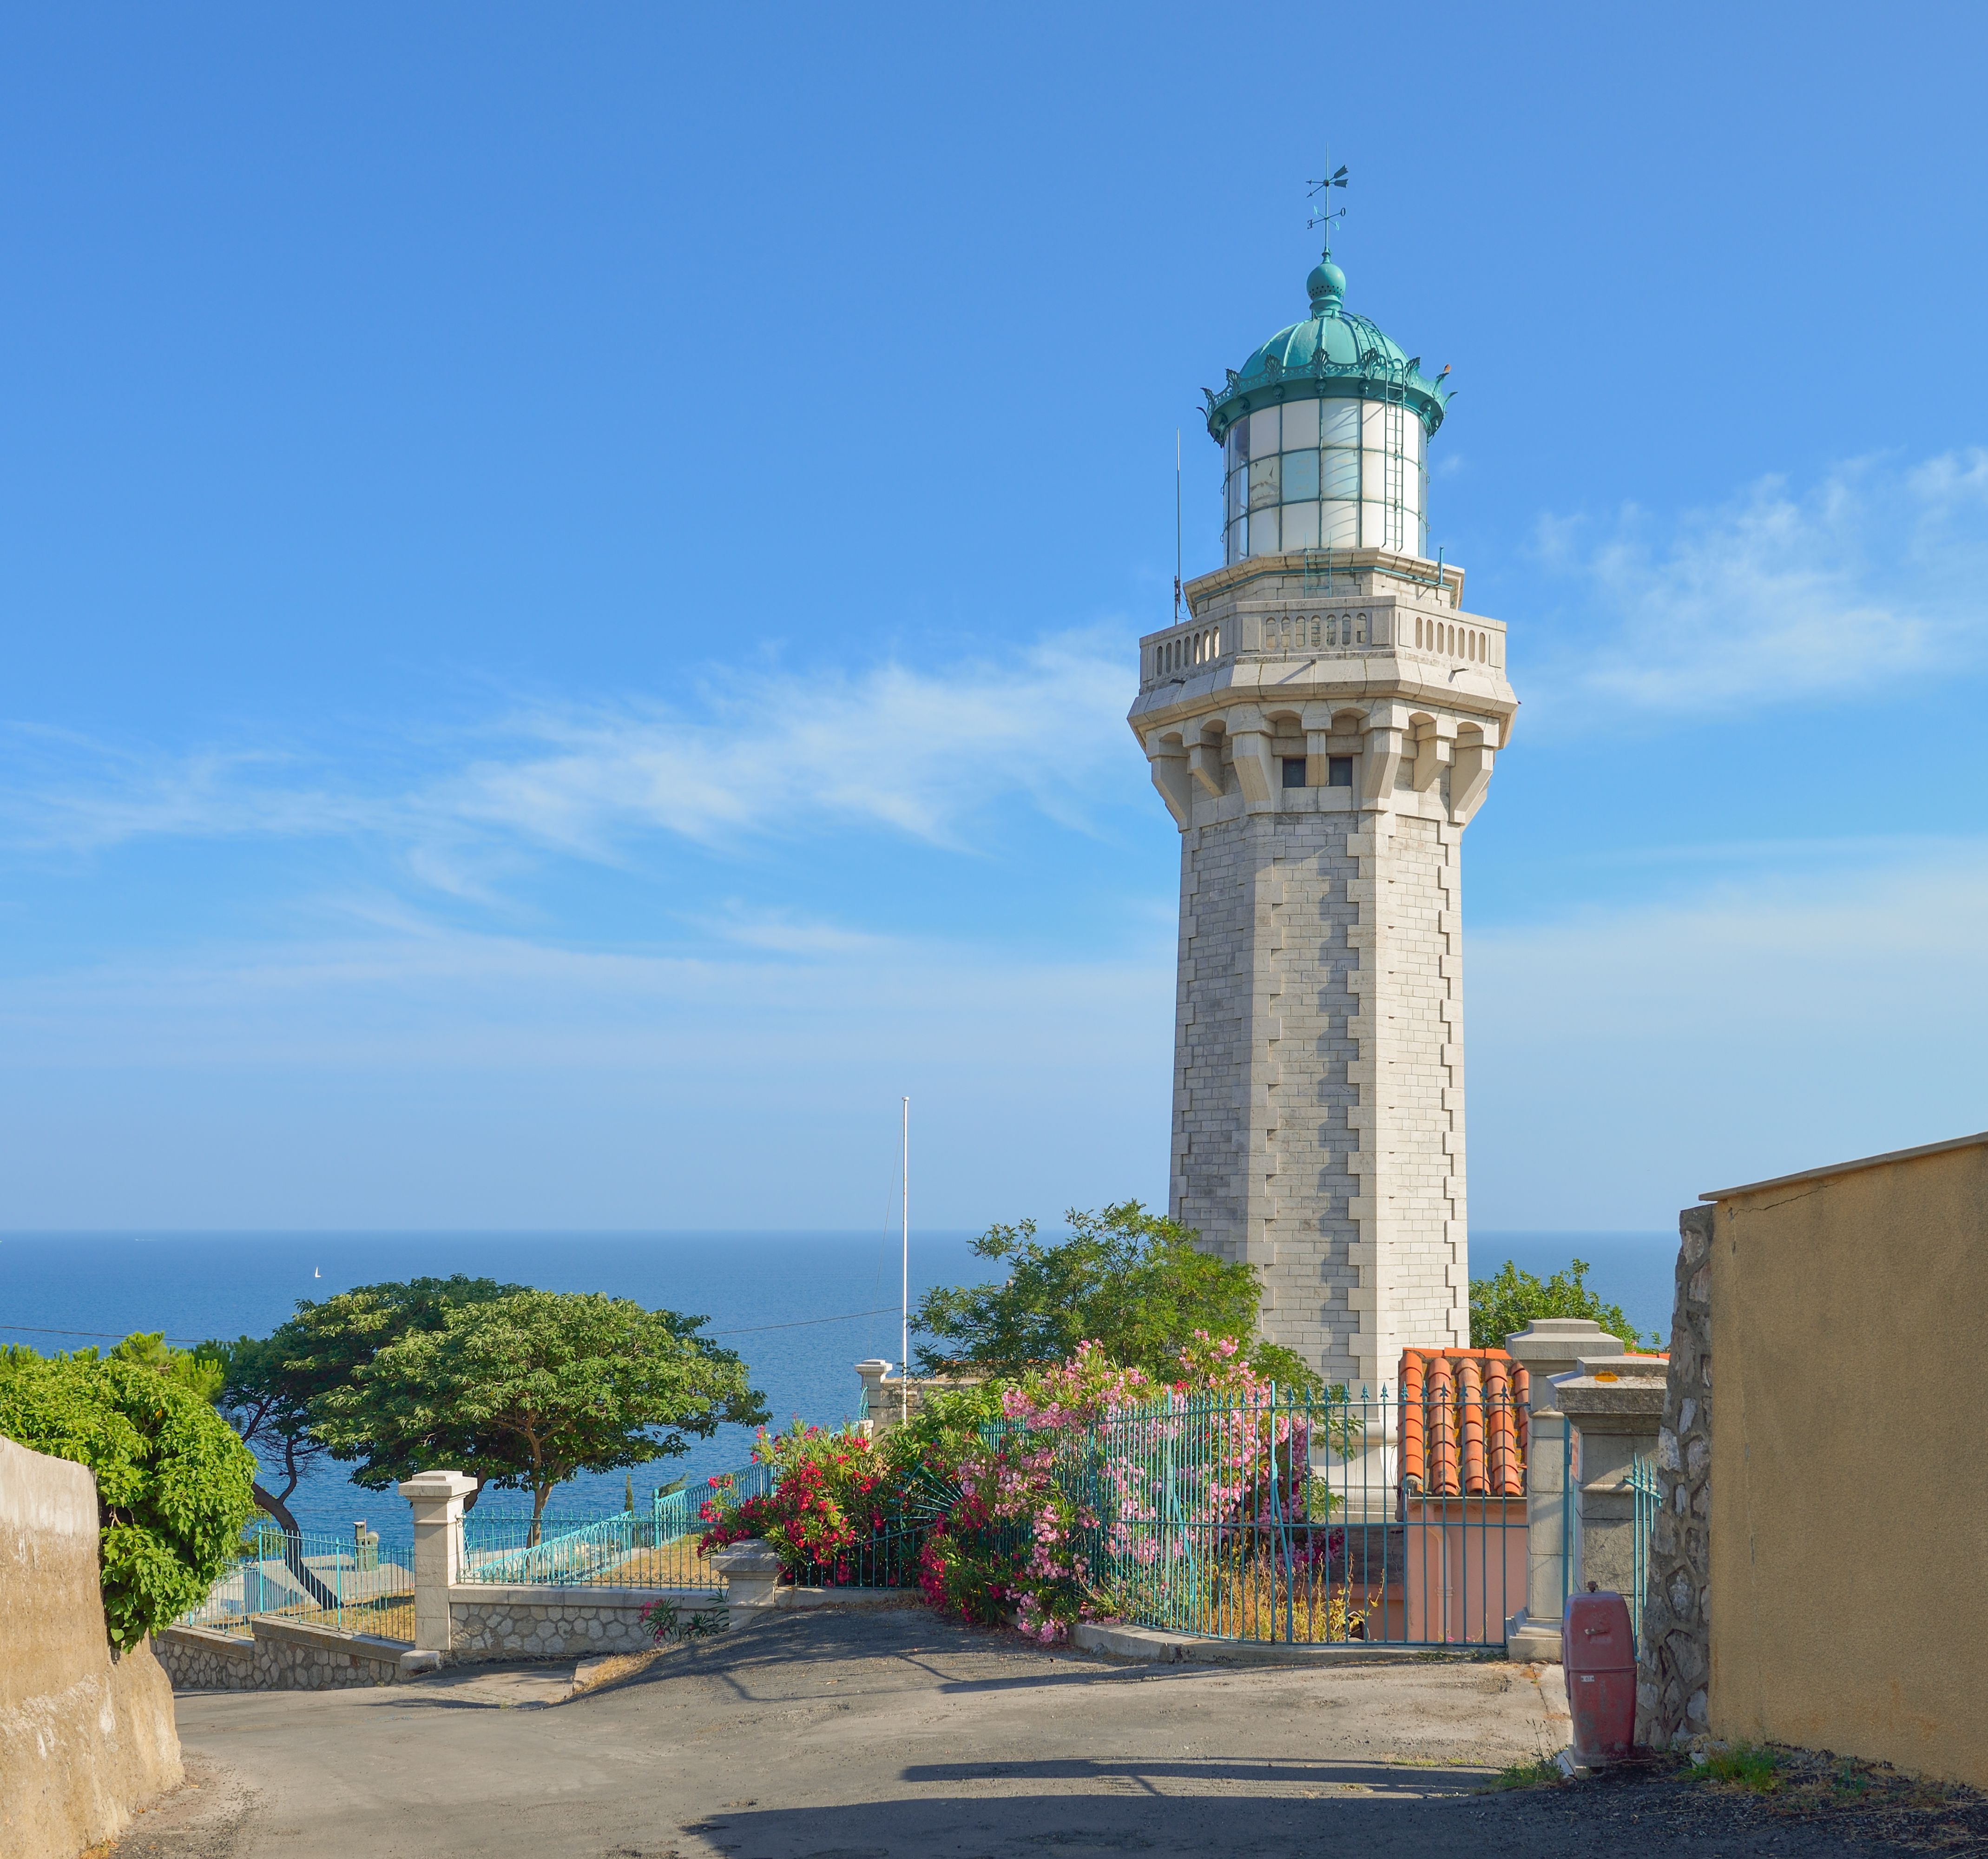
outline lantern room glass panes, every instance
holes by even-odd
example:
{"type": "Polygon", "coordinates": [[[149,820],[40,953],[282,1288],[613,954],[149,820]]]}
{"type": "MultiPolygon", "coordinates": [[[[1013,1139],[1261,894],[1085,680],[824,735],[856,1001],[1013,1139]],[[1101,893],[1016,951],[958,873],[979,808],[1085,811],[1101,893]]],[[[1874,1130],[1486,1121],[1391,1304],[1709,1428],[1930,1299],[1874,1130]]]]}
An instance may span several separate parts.
{"type": "Polygon", "coordinates": [[[1309,399],[1285,403],[1280,410],[1281,417],[1280,450],[1287,452],[1296,452],[1316,448],[1319,444],[1318,411],[1320,402],[1309,399]]]}
{"type": "Polygon", "coordinates": [[[1367,547],[1426,556],[1426,436],[1418,417],[1403,404],[1346,399],[1304,399],[1259,410],[1233,424],[1223,436],[1226,560],[1320,547],[1343,549],[1367,547]]]}

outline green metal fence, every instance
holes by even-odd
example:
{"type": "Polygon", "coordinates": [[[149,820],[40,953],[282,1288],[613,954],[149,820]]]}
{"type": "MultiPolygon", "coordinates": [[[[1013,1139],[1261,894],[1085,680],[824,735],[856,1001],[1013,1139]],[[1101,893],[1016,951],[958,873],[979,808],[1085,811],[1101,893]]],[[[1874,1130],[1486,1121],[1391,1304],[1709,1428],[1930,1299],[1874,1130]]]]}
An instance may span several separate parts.
{"type": "Polygon", "coordinates": [[[287,1533],[270,1526],[255,1527],[245,1533],[235,1563],[213,1586],[205,1600],[175,1624],[248,1635],[257,1616],[330,1626],[411,1643],[413,1638],[412,1553],[405,1545],[383,1547],[378,1535],[357,1525],[350,1537],[332,1533],[287,1533]]]}
{"type": "Polygon", "coordinates": [[[723,1577],[698,1551],[696,1542],[712,1519],[704,1513],[722,1501],[735,1502],[771,1489],[772,1468],[755,1463],[654,1497],[648,1508],[589,1518],[548,1515],[539,1518],[472,1511],[462,1519],[458,1565],[461,1580],[482,1584],[649,1587],[713,1590],[723,1588],[723,1577]]]}
{"type": "Polygon", "coordinates": [[[806,1563],[795,1569],[793,1580],[798,1586],[873,1589],[916,1589],[919,1584],[920,1558],[928,1526],[923,1523],[906,1522],[880,1533],[825,1560],[806,1563]]]}
{"type": "Polygon", "coordinates": [[[1632,1590],[1628,1597],[1634,1636],[1638,1644],[1649,1577],[1651,1540],[1657,1513],[1663,1499],[1653,1461],[1642,1455],[1633,1455],[1627,1482],[1632,1495],[1632,1590]]]}
{"type": "Polygon", "coordinates": [[[1174,1398],[1078,1429],[1029,1435],[1027,1447],[1053,1454],[1053,1479],[1080,1519],[1077,1550],[1100,1611],[1131,1623],[1229,1640],[1437,1646],[1502,1644],[1506,1620],[1525,1604],[1527,1579],[1527,1522],[1523,1474],[1527,1428],[1523,1401],[1462,1376],[1442,1374],[1409,1398],[1292,1396],[1273,1389],[1246,1398],[1174,1398]]]}

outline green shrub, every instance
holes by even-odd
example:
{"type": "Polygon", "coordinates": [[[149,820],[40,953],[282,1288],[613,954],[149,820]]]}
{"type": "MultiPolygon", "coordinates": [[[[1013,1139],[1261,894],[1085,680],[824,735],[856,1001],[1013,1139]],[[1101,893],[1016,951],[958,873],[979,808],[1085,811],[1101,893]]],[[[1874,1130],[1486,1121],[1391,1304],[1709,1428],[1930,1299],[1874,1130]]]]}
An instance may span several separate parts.
{"type": "Polygon", "coordinates": [[[1591,1265],[1577,1258],[1565,1269],[1543,1280],[1507,1260],[1492,1277],[1470,1281],[1469,1293],[1472,1347],[1504,1349],[1508,1336],[1522,1331],[1535,1319],[1587,1318],[1596,1322],[1604,1332],[1618,1337],[1629,1351],[1662,1348],[1662,1336],[1652,1332],[1648,1339],[1628,1319],[1619,1305],[1605,1303],[1584,1282],[1591,1265]]]}
{"type": "Polygon", "coordinates": [[[1701,1770],[1702,1779],[1740,1786],[1761,1793],[1774,1792],[1781,1786],[1780,1759],[1776,1752],[1764,1746],[1740,1745],[1710,1752],[1701,1770]]]}
{"type": "Polygon", "coordinates": [[[173,1376],[131,1360],[41,1359],[12,1352],[0,1366],[0,1433],[33,1450],[89,1466],[96,1476],[100,1506],[100,1576],[107,1632],[113,1645],[127,1650],[201,1600],[233,1559],[242,1529],[252,1513],[255,1460],[208,1401],[173,1376]]]}

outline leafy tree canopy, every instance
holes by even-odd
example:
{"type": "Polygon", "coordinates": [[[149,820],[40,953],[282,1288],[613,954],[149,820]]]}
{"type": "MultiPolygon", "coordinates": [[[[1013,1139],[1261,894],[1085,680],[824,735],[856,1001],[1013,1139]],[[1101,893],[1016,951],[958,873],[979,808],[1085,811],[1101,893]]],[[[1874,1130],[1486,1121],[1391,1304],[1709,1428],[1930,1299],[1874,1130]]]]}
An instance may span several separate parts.
{"type": "Polygon", "coordinates": [[[1199,1330],[1237,1340],[1261,1375],[1294,1387],[1317,1387],[1320,1376],[1296,1354],[1256,1337],[1260,1291],[1256,1267],[1198,1250],[1195,1232],[1131,1201],[1094,1212],[1069,1211],[1067,1238],[1050,1244],[1038,1241],[1035,1222],[994,1225],[973,1242],[976,1253],[1009,1266],[1005,1283],[934,1289],[924,1296],[914,1314],[915,1327],[938,1345],[917,1350],[918,1366],[928,1374],[974,1371],[1013,1377],[1034,1365],[1066,1361],[1084,1341],[1098,1343],[1113,1364],[1140,1369],[1162,1383],[1178,1377],[1179,1353],[1199,1330]]]}
{"type": "Polygon", "coordinates": [[[1629,1322],[1619,1305],[1605,1303],[1584,1285],[1590,1264],[1577,1259],[1545,1281],[1506,1261],[1492,1277],[1470,1282],[1471,1345],[1474,1347],[1504,1348],[1508,1336],[1522,1330],[1536,1318],[1588,1318],[1605,1331],[1620,1338],[1628,1350],[1662,1349],[1661,1337],[1652,1332],[1648,1340],[1629,1322]]]}
{"type": "Polygon", "coordinates": [[[303,1475],[330,1448],[313,1429],[312,1402],[347,1384],[375,1354],[415,1330],[440,1330],[450,1310],[516,1293],[524,1287],[458,1274],[358,1286],[324,1300],[299,1302],[296,1313],[265,1340],[243,1336],[234,1343],[210,1342],[196,1353],[218,1361],[224,1373],[216,1403],[268,1472],[267,1486],[259,1478],[255,1489],[255,1503],[292,1534],[298,1529],[287,1503],[303,1475]]]}
{"type": "MultiPolygon", "coordinates": [[[[113,1644],[127,1650],[200,1601],[232,1560],[242,1528],[252,1512],[253,1458],[228,1425],[171,1364],[131,1358],[123,1345],[102,1360],[93,1351],[48,1360],[13,1350],[0,1363],[0,1432],[32,1449],[90,1466],[96,1479],[100,1509],[101,1579],[107,1631],[113,1644]]],[[[139,1356],[157,1338],[137,1338],[139,1356]]]]}
{"type": "Polygon", "coordinates": [[[438,1327],[410,1328],[309,1403],[312,1429],[337,1458],[360,1461],[353,1482],[377,1489],[428,1469],[458,1469],[486,1486],[532,1492],[535,1520],[555,1487],[582,1471],[609,1471],[685,1452],[689,1435],[708,1436],[723,1421],[763,1425],[769,1415],[736,1353],[696,1333],[706,1320],[602,1295],[512,1289],[498,1296],[449,1305],[438,1327]]]}

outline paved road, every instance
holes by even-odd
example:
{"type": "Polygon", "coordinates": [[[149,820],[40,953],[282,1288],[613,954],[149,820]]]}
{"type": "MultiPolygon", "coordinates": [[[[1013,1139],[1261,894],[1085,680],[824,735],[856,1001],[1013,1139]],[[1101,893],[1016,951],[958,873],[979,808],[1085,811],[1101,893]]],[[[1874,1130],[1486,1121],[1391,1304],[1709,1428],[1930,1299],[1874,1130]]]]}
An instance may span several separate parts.
{"type": "Polygon", "coordinates": [[[566,1700],[566,1671],[468,1670],[401,1687],[336,1693],[183,1694],[178,1723],[197,1786],[137,1822],[117,1859],[462,1859],[485,1854],[512,1859],[1045,1859],[1087,1854],[1273,1855],[1350,1851],[1367,1855],[1694,1854],[1852,1851],[1831,1836],[1813,1849],[1729,1816],[1673,1826],[1634,1792],[1480,1795],[1489,1773],[1564,1744],[1566,1722],[1554,1670],[1467,1661],[1317,1669],[1127,1667],[939,1622],[923,1614],[778,1615],[709,1642],[665,1653],[641,1671],[566,1700]]]}

